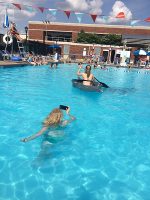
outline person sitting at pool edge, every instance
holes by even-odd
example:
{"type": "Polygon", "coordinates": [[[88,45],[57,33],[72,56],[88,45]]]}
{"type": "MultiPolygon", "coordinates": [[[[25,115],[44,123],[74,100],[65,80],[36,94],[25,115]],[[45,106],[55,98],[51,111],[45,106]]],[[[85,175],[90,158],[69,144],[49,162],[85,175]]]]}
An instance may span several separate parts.
{"type": "Polygon", "coordinates": [[[92,85],[92,81],[94,80],[94,76],[95,75],[91,74],[91,66],[89,65],[86,66],[85,71],[86,72],[82,73],[80,71],[82,67],[80,64],[78,71],[77,72],[78,77],[79,76],[83,76],[82,77],[84,81],[83,80],[83,85],[89,86],[92,85]]]}
{"type": "Polygon", "coordinates": [[[33,140],[38,137],[45,133],[49,128],[54,128],[66,126],[66,125],[76,119],[75,118],[75,117],[71,115],[70,115],[69,111],[70,113],[70,107],[68,107],[67,106],[66,113],[69,117],[69,119],[67,120],[63,120],[63,111],[59,108],[57,108],[53,109],[46,119],[44,120],[43,124],[43,128],[35,134],[30,136],[26,138],[21,139],[21,142],[27,142],[31,140],[33,140]]]}

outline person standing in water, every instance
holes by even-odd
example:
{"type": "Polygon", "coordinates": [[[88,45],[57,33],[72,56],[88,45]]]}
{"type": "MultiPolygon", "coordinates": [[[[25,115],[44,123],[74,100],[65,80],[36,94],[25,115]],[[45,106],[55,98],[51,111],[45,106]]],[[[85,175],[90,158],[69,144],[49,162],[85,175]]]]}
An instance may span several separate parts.
{"type": "Polygon", "coordinates": [[[86,66],[85,71],[86,72],[82,73],[80,72],[82,68],[82,66],[80,65],[78,70],[77,73],[78,76],[82,76],[82,77],[84,81],[83,80],[83,85],[89,86],[92,85],[94,78],[94,76],[91,72],[91,66],[89,65],[86,66]]]}
{"type": "Polygon", "coordinates": [[[74,120],[75,120],[75,117],[70,114],[70,107],[68,106],[61,106],[58,108],[53,109],[46,119],[44,120],[42,129],[35,134],[25,138],[21,139],[21,142],[28,142],[35,139],[40,136],[47,133],[52,131],[55,130],[59,129],[59,127],[61,127],[65,126],[74,120]],[[67,115],[69,116],[69,119],[68,120],[64,120],[63,117],[63,111],[61,110],[65,110],[67,115]]]}

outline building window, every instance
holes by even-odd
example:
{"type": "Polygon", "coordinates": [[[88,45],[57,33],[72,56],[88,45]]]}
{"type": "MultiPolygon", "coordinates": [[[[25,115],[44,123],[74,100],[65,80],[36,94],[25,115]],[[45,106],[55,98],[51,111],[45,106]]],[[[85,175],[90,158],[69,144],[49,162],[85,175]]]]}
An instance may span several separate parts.
{"type": "Polygon", "coordinates": [[[58,41],[67,42],[71,42],[72,40],[72,33],[70,32],[58,32],[52,31],[49,31],[45,32],[46,39],[50,41],[58,41]]]}

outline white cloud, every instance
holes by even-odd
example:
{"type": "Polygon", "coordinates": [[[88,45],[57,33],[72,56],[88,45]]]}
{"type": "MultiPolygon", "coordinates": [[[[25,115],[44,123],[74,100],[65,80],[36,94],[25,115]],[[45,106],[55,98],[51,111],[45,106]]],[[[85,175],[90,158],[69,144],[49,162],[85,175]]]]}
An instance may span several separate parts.
{"type": "Polygon", "coordinates": [[[102,14],[102,9],[101,8],[103,4],[103,1],[101,0],[94,0],[89,2],[91,3],[89,4],[90,6],[90,12],[96,14],[102,14]]]}
{"type": "Polygon", "coordinates": [[[88,9],[88,5],[86,0],[81,0],[83,1],[79,0],[75,0],[75,1],[70,0],[66,0],[64,4],[64,7],[66,7],[66,9],[76,10],[74,11],[78,10],[79,11],[84,11],[88,9]]]}
{"type": "MultiPolygon", "coordinates": [[[[132,13],[122,1],[116,1],[112,8],[112,11],[110,12],[110,16],[115,17],[116,17],[118,13],[123,12],[124,12],[125,16],[125,20],[129,20],[132,19],[132,13]]],[[[112,19],[116,21],[118,19],[112,19]]]]}
{"type": "Polygon", "coordinates": [[[65,2],[63,6],[65,9],[69,9],[75,11],[80,11],[78,12],[85,11],[86,11],[93,14],[100,14],[102,13],[102,9],[101,8],[103,4],[103,0],[73,0],[75,1],[71,0],[65,0],[65,2]]]}
{"type": "Polygon", "coordinates": [[[132,13],[122,1],[116,1],[113,6],[112,9],[112,11],[108,14],[109,16],[107,20],[103,19],[100,17],[97,18],[97,22],[100,23],[121,23],[121,24],[125,23],[129,20],[132,19],[132,13]],[[121,12],[124,12],[125,16],[125,19],[119,19],[115,17],[121,12]]]}
{"type": "MultiPolygon", "coordinates": [[[[36,15],[37,12],[41,12],[37,10],[39,9],[34,9],[33,11],[29,10],[28,9],[25,5],[30,6],[32,6],[28,8],[31,9],[32,9],[33,4],[35,7],[40,5],[41,3],[41,1],[40,0],[36,0],[36,4],[34,1],[28,0],[26,0],[24,3],[22,0],[14,1],[14,3],[22,5],[21,6],[21,11],[16,7],[12,4],[12,0],[5,0],[5,3],[0,3],[0,11],[1,9],[0,16],[0,23],[2,24],[4,21],[4,17],[6,8],[7,8],[9,19],[10,21],[19,22],[24,20],[25,19],[27,20],[36,15]]],[[[43,6],[44,4],[46,1],[47,0],[43,0],[42,2],[43,6]]]]}

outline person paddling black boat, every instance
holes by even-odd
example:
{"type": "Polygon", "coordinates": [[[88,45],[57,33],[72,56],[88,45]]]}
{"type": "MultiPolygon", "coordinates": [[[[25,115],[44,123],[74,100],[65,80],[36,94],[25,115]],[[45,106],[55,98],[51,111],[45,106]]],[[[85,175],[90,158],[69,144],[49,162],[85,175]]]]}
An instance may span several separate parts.
{"type": "Polygon", "coordinates": [[[79,68],[77,72],[77,75],[82,77],[84,79],[72,79],[72,82],[73,86],[78,88],[82,90],[88,91],[92,91],[101,92],[103,91],[102,88],[108,88],[109,86],[104,83],[100,82],[99,80],[95,78],[93,74],[91,72],[91,66],[89,65],[86,66],[85,71],[84,73],[80,72],[82,68],[82,65],[80,64],[78,64],[79,68]]]}
{"type": "Polygon", "coordinates": [[[94,76],[91,72],[91,66],[89,65],[86,66],[85,71],[86,72],[82,73],[80,72],[82,68],[82,65],[80,65],[78,70],[77,73],[78,76],[82,76],[83,80],[83,85],[84,85],[88,86],[93,85],[94,77],[94,76]]]}

